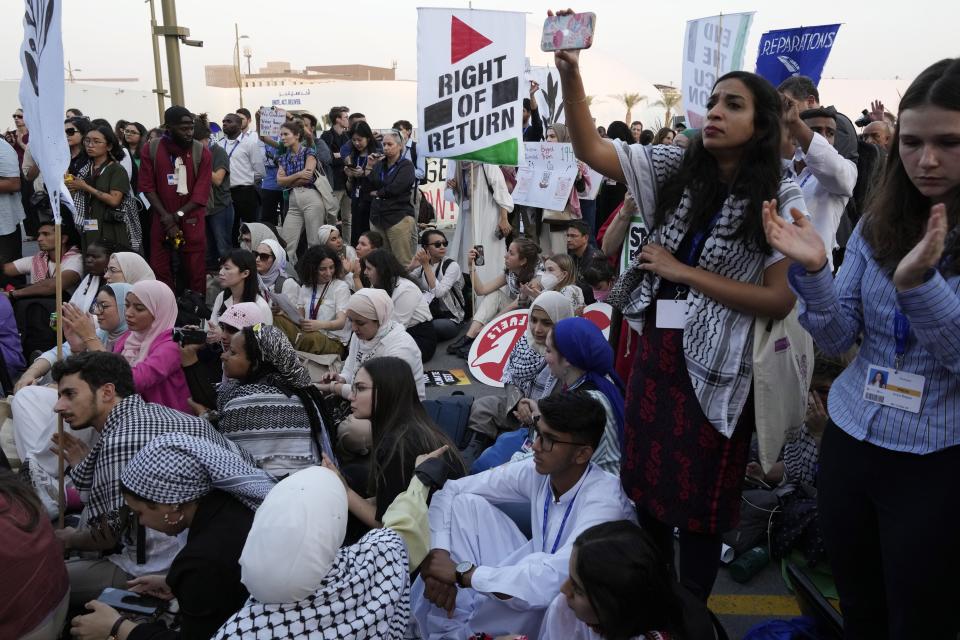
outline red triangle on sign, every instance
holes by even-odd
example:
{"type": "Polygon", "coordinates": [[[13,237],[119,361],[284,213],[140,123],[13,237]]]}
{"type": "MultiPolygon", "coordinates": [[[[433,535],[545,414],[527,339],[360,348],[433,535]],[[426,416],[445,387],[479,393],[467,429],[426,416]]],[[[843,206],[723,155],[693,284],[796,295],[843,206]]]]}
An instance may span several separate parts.
{"type": "Polygon", "coordinates": [[[493,42],[456,17],[452,15],[451,28],[451,63],[455,63],[467,57],[473,53],[491,44],[493,42]]]}

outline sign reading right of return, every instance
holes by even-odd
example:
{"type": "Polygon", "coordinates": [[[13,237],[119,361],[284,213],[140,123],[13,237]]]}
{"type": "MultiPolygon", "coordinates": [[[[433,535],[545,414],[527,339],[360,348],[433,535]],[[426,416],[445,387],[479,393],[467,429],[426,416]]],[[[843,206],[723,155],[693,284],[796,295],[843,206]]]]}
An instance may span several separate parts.
{"type": "Polygon", "coordinates": [[[521,158],[523,84],[525,61],[525,14],[517,12],[418,8],[418,85],[419,143],[422,153],[429,157],[473,160],[494,164],[517,165],[521,158]]]}

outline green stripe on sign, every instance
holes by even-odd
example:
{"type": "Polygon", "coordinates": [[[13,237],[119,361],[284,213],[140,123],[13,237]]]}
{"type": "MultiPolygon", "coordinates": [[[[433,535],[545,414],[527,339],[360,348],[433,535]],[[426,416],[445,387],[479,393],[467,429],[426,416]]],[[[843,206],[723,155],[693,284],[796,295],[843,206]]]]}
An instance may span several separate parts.
{"type": "Polygon", "coordinates": [[[471,160],[491,164],[513,166],[517,166],[519,158],[519,143],[517,138],[511,138],[495,145],[452,157],[452,159],[461,160],[471,160]]]}
{"type": "Polygon", "coordinates": [[[719,615],[762,616],[766,617],[787,616],[795,616],[800,614],[799,608],[793,596],[771,595],[711,595],[708,601],[708,606],[710,610],[719,615]]]}
{"type": "Polygon", "coordinates": [[[730,70],[739,70],[743,69],[743,65],[746,41],[750,27],[752,23],[753,15],[749,14],[745,16],[741,16],[740,24],[731,58],[730,70]]]}

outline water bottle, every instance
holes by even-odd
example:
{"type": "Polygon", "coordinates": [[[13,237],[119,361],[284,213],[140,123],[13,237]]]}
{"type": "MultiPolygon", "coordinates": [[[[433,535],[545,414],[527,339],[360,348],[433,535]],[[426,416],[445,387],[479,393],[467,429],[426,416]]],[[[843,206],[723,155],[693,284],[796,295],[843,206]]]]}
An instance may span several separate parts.
{"type": "Polygon", "coordinates": [[[751,549],[742,554],[733,561],[728,566],[731,578],[736,582],[742,584],[747,582],[769,564],[770,558],[767,548],[759,546],[751,549]]]}

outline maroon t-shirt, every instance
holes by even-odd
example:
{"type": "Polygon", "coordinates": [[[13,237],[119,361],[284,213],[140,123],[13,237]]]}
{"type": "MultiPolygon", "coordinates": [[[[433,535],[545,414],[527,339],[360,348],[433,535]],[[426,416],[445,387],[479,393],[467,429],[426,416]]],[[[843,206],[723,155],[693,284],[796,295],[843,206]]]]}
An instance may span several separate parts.
{"type": "Polygon", "coordinates": [[[141,163],[139,171],[139,190],[145,193],[156,193],[167,213],[173,214],[187,204],[193,202],[199,206],[201,216],[206,206],[212,183],[212,157],[210,151],[204,147],[197,174],[194,174],[193,145],[181,148],[164,136],[157,147],[156,162],[150,157],[150,143],[145,144],[141,156],[141,163]],[[178,195],[176,185],[169,184],[168,177],[175,174],[174,165],[177,157],[181,158],[187,171],[188,195],[178,195]]]}
{"type": "Polygon", "coordinates": [[[40,624],[59,604],[66,594],[69,586],[69,580],[63,558],[61,545],[55,538],[52,526],[45,513],[40,514],[39,521],[31,532],[19,528],[28,522],[27,512],[21,504],[8,502],[7,498],[0,495],[0,558],[3,578],[0,582],[0,638],[19,638],[40,624]]]}

